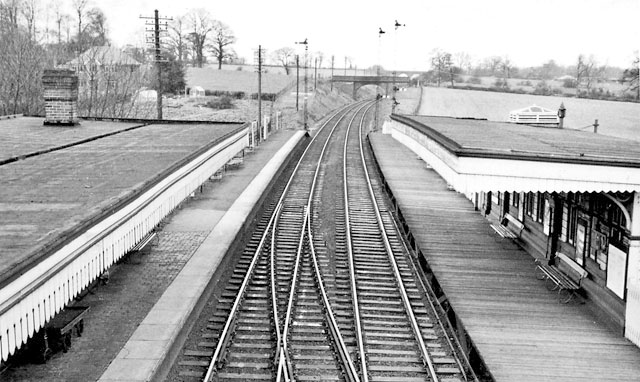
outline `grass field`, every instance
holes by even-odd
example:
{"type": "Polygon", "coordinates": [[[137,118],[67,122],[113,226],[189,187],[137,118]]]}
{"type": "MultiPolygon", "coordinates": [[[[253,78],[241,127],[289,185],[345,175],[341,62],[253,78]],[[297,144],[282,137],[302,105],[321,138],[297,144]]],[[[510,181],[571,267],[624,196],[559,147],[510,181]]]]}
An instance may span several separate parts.
{"type": "MultiPolygon", "coordinates": [[[[231,91],[229,92],[242,91],[249,95],[258,91],[258,76],[256,72],[252,71],[245,71],[217,70],[216,68],[207,67],[203,68],[187,68],[187,86],[201,86],[206,90],[231,91]]],[[[295,76],[273,73],[264,73],[262,77],[262,93],[277,93],[296,80],[295,76]]]]}
{"type": "Polygon", "coordinates": [[[565,128],[580,129],[587,131],[593,131],[593,127],[586,127],[593,125],[595,119],[599,119],[598,133],[640,141],[640,103],[634,103],[558,97],[465,90],[444,88],[425,87],[418,114],[425,115],[483,118],[495,121],[508,121],[510,111],[535,104],[556,111],[563,102],[567,110],[564,124],[565,128]]]}

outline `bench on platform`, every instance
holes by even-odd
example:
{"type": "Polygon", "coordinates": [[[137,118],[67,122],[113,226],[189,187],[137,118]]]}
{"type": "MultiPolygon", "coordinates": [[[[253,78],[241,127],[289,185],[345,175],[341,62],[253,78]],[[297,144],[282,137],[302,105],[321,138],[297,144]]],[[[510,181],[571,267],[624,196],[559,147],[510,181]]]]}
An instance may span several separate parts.
{"type": "Polygon", "coordinates": [[[241,156],[236,156],[230,159],[225,165],[225,169],[232,169],[240,167],[244,162],[244,154],[241,156]]]}
{"type": "Polygon", "coordinates": [[[490,227],[499,235],[504,238],[512,239],[516,239],[518,236],[506,227],[501,224],[490,224],[490,227]]]}
{"type": "Polygon", "coordinates": [[[132,248],[131,252],[139,252],[141,251],[152,241],[157,238],[157,233],[154,229],[154,231],[152,231],[148,234],[139,242],[132,248]]]}
{"type": "MultiPolygon", "coordinates": [[[[140,256],[145,247],[153,241],[158,239],[157,231],[153,230],[149,233],[133,247],[129,253],[129,256],[127,257],[127,261],[133,264],[139,264],[141,260],[140,256]]],[[[106,270],[107,283],[109,276],[106,270]]]]}
{"type": "Polygon", "coordinates": [[[499,235],[504,238],[515,239],[519,237],[524,229],[524,224],[511,215],[507,213],[504,217],[500,224],[490,224],[491,228],[499,235]],[[516,229],[517,233],[506,227],[510,224],[516,229]]]}
{"type": "Polygon", "coordinates": [[[581,282],[589,273],[566,255],[558,252],[552,264],[536,258],[536,277],[541,280],[550,281],[550,290],[558,290],[558,300],[567,303],[573,298],[581,287],[581,282]]]}

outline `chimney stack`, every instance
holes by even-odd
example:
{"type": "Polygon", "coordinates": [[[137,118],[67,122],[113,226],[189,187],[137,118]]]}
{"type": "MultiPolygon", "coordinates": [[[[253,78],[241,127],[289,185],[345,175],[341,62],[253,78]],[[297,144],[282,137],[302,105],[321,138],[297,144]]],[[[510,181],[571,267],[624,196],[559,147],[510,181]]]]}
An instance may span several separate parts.
{"type": "Polygon", "coordinates": [[[45,112],[45,125],[57,125],[72,126],[79,123],[77,113],[78,89],[78,78],[74,71],[67,69],[45,69],[42,80],[44,90],[45,112]]]}

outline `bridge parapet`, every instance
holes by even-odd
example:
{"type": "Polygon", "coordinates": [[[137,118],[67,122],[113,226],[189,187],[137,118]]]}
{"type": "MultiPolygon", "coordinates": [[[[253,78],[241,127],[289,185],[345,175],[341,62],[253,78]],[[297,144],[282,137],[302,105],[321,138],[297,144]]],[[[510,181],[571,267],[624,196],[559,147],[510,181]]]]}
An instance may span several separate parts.
{"type": "Polygon", "coordinates": [[[356,99],[356,93],[359,88],[365,85],[378,85],[387,84],[384,92],[388,93],[388,84],[407,84],[411,81],[408,77],[402,76],[403,77],[397,76],[335,76],[335,75],[331,77],[333,82],[348,82],[353,83],[353,98],[356,99]]]}

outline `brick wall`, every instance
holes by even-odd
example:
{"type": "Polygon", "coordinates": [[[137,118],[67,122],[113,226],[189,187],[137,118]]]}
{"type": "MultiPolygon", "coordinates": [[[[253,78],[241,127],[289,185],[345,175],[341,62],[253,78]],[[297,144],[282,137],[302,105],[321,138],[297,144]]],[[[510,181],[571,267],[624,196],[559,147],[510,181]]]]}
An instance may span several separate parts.
{"type": "Polygon", "coordinates": [[[64,69],[49,69],[44,71],[42,79],[44,92],[45,110],[45,124],[70,125],[74,125],[78,123],[77,109],[78,91],[78,77],[72,70],[64,69]]]}

